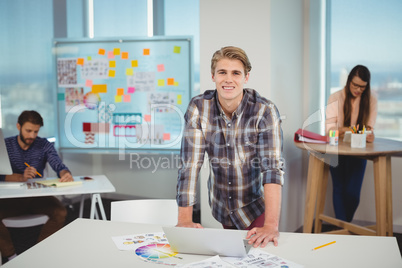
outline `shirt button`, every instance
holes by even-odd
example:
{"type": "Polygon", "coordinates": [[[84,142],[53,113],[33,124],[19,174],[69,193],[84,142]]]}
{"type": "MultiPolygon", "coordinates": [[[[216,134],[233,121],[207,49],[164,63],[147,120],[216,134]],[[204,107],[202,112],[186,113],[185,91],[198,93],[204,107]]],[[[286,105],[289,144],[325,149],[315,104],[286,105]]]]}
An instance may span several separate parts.
{"type": "Polygon", "coordinates": [[[230,212],[230,214],[233,214],[233,212],[230,212]]]}
{"type": "Polygon", "coordinates": [[[228,127],[231,127],[231,125],[232,124],[228,123],[228,127]]]}
{"type": "Polygon", "coordinates": [[[229,199],[231,199],[231,196],[229,196],[229,199]]]}
{"type": "Polygon", "coordinates": [[[230,147],[230,144],[228,143],[227,142],[227,146],[230,147]]]}
{"type": "Polygon", "coordinates": [[[229,180],[228,184],[230,185],[231,183],[229,180]]]}

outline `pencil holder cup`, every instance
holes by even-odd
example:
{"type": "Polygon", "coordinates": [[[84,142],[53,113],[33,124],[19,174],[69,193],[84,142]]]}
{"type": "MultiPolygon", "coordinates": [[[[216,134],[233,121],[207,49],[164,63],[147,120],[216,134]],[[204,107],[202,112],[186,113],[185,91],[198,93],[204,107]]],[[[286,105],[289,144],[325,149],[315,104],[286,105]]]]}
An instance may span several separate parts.
{"type": "Polygon", "coordinates": [[[366,134],[356,134],[352,133],[351,136],[351,148],[365,148],[366,146],[366,134]]]}
{"type": "Polygon", "coordinates": [[[344,135],[343,142],[349,142],[350,144],[351,140],[351,136],[352,132],[350,131],[346,131],[344,135]]]}

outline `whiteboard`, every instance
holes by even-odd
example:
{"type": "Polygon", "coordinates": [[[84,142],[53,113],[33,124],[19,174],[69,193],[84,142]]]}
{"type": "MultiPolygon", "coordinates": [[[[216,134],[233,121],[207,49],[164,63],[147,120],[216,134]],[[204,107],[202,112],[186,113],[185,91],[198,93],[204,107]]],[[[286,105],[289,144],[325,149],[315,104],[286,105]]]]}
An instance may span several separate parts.
{"type": "Polygon", "coordinates": [[[58,144],[60,149],[99,150],[141,150],[176,151],[180,149],[181,138],[184,125],[184,114],[190,101],[193,90],[192,43],[192,37],[173,37],[95,39],[55,39],[53,49],[55,69],[55,81],[57,90],[58,128],[58,144]]]}

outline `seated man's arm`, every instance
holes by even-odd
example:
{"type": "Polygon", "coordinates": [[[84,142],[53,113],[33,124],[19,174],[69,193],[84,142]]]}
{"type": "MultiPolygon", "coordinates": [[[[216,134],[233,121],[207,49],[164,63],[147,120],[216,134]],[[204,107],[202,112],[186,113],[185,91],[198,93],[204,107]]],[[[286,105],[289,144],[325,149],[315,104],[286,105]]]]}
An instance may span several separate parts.
{"type": "Polygon", "coordinates": [[[70,172],[70,171],[65,169],[65,170],[60,171],[60,182],[69,182],[74,180],[71,173],[70,172]]]}
{"type": "Polygon", "coordinates": [[[34,167],[30,166],[25,169],[23,174],[14,173],[11,175],[6,175],[5,177],[5,181],[14,182],[24,182],[28,180],[28,179],[35,178],[37,173],[37,171],[34,167]]]}

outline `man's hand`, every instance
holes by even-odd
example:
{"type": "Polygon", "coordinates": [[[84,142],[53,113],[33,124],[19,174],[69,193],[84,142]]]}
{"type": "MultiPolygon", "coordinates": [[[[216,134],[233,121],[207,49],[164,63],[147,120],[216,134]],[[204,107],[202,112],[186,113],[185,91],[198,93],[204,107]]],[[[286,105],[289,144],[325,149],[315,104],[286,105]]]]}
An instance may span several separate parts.
{"type": "Polygon", "coordinates": [[[74,180],[71,174],[68,170],[62,170],[60,173],[60,182],[70,182],[74,180]]]}
{"type": "Polygon", "coordinates": [[[37,170],[34,167],[30,166],[25,169],[23,175],[22,173],[23,180],[21,181],[27,181],[29,179],[35,178],[37,174],[37,170]]]}
{"type": "Polygon", "coordinates": [[[179,207],[178,214],[178,225],[177,223],[176,227],[198,228],[204,228],[198,223],[194,223],[192,219],[193,207],[191,206],[187,207],[179,207]]]}
{"type": "Polygon", "coordinates": [[[192,221],[188,222],[178,222],[178,225],[177,223],[176,227],[180,227],[195,228],[204,228],[201,224],[192,222],[192,221]]]}
{"type": "Polygon", "coordinates": [[[271,241],[274,243],[274,247],[278,245],[279,232],[277,227],[273,227],[266,225],[262,226],[264,227],[256,227],[250,230],[247,234],[246,239],[249,239],[249,244],[253,244],[253,247],[257,248],[260,244],[262,249],[263,248],[271,241]]]}

